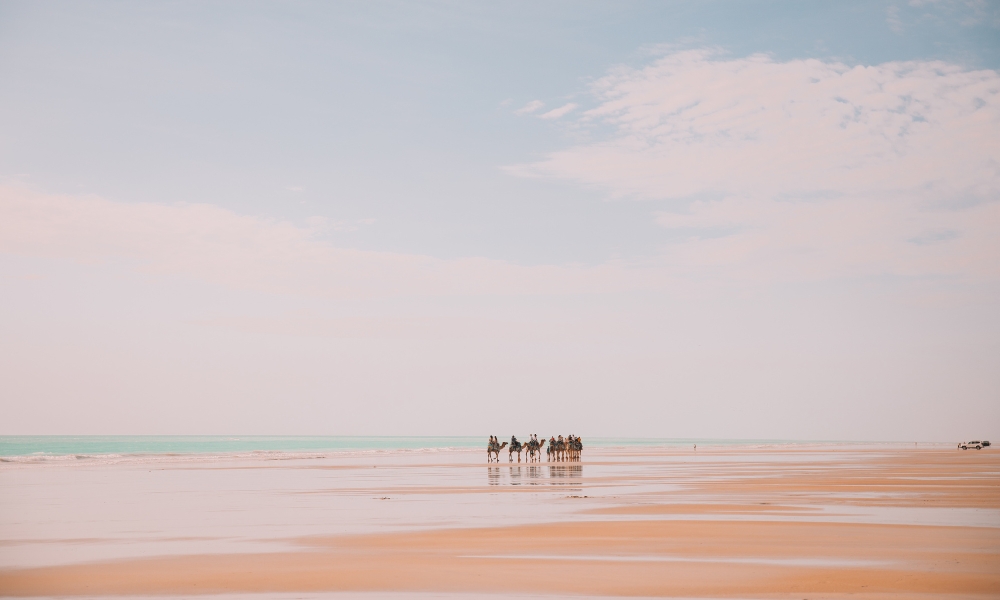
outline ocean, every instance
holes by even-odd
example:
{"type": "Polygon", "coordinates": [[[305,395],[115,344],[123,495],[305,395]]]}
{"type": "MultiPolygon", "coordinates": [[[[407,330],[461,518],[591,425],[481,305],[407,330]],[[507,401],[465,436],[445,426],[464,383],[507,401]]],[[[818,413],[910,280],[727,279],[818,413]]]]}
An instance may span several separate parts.
{"type": "MultiPolygon", "coordinates": [[[[251,453],[303,453],[392,451],[407,450],[485,449],[487,436],[268,436],[208,435],[186,436],[167,435],[159,436],[78,436],[44,435],[40,436],[0,436],[0,459],[38,459],[71,457],[80,458],[108,456],[149,455],[235,455],[251,453]]],[[[603,437],[584,438],[584,444],[589,447],[676,447],[700,444],[704,446],[813,443],[784,440],[730,440],[603,437]]]]}

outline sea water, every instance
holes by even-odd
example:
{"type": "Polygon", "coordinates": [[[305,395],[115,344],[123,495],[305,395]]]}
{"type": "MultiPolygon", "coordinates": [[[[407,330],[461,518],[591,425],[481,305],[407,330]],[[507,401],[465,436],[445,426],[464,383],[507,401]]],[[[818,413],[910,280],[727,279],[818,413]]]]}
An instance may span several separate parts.
{"type": "MultiPolygon", "coordinates": [[[[76,459],[154,455],[233,455],[253,453],[279,453],[284,454],[398,451],[402,450],[421,451],[473,449],[483,450],[488,436],[329,436],[197,435],[133,436],[125,435],[103,436],[77,436],[43,435],[39,436],[0,436],[0,460],[20,462],[53,459],[76,459]]],[[[696,444],[706,447],[724,445],[776,445],[824,442],[799,442],[791,440],[745,440],[591,437],[583,436],[585,446],[591,448],[628,447],[690,447],[696,444]]],[[[526,434],[521,441],[528,440],[526,434]]]]}

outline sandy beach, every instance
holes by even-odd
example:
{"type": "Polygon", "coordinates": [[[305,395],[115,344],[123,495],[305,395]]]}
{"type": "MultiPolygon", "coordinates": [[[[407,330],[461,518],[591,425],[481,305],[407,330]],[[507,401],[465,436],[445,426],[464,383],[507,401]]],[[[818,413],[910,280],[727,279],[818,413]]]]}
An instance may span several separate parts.
{"type": "Polygon", "coordinates": [[[244,457],[168,457],[89,464],[0,464],[0,593],[7,596],[105,596],[347,592],[365,597],[388,593],[692,597],[779,598],[896,598],[939,597],[994,598],[1000,596],[1000,455],[991,449],[965,452],[942,446],[842,445],[644,449],[591,449],[580,463],[486,464],[484,452],[455,451],[244,457]]]}

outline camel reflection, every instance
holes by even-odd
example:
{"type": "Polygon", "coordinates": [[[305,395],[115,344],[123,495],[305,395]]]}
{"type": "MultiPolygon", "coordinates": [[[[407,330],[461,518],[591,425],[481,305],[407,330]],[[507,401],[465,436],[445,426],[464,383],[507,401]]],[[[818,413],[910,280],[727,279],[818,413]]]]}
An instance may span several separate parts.
{"type": "Polygon", "coordinates": [[[580,482],[571,480],[582,478],[583,468],[583,464],[556,464],[548,466],[549,476],[553,484],[558,484],[562,485],[569,484],[574,484],[578,485],[580,482]]]}
{"type": "Polygon", "coordinates": [[[575,489],[580,489],[582,485],[583,464],[566,464],[530,465],[511,465],[506,468],[506,479],[504,475],[504,469],[500,466],[487,466],[487,482],[489,486],[512,485],[543,485],[575,486],[575,489]]]}
{"type": "Polygon", "coordinates": [[[510,481],[511,485],[521,485],[521,466],[510,466],[509,469],[510,481]]]}

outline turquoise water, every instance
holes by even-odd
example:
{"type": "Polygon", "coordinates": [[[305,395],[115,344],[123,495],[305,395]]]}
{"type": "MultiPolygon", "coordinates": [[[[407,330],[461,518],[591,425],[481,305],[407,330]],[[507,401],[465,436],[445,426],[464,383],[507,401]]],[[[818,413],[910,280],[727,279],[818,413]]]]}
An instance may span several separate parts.
{"type": "Polygon", "coordinates": [[[477,448],[484,444],[479,437],[405,437],[383,436],[8,436],[0,437],[0,456],[59,455],[152,454],[207,454],[240,453],[259,451],[286,452],[388,450],[439,448],[477,448]]]}
{"type": "MultiPolygon", "coordinates": [[[[456,448],[484,448],[487,440],[482,436],[427,437],[384,436],[0,436],[0,457],[43,456],[158,454],[208,454],[241,453],[260,451],[285,452],[404,450],[456,448]]],[[[704,445],[778,444],[795,442],[776,440],[703,440],[687,439],[584,437],[584,443],[591,447],[630,446],[684,446],[696,443],[704,445]]]]}

